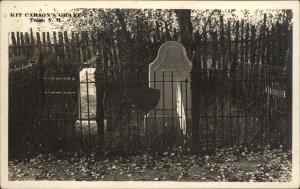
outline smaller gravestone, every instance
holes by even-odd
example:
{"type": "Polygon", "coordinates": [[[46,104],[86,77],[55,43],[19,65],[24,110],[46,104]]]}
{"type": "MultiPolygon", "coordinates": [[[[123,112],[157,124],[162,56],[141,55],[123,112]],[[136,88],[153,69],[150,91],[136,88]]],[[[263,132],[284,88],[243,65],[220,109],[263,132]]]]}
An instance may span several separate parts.
{"type": "Polygon", "coordinates": [[[79,74],[80,86],[79,105],[80,103],[79,112],[79,120],[76,121],[76,130],[79,135],[82,131],[82,137],[87,137],[89,132],[90,132],[90,134],[96,135],[97,131],[97,125],[95,120],[96,112],[96,92],[95,83],[94,85],[95,80],[94,76],[95,68],[83,68],[79,74]],[[82,119],[80,122],[80,118],[82,119]],[[90,119],[90,121],[87,120],[90,119]]]}
{"type": "Polygon", "coordinates": [[[161,46],[158,53],[156,60],[149,65],[149,84],[150,88],[157,89],[160,91],[160,98],[155,111],[157,117],[162,117],[166,120],[172,119],[175,117],[177,117],[179,121],[181,129],[185,135],[186,129],[186,121],[190,114],[185,110],[191,108],[191,97],[190,86],[189,82],[186,82],[186,78],[189,81],[190,72],[192,68],[192,64],[187,57],[186,51],[183,45],[175,41],[168,41],[161,46]]]}

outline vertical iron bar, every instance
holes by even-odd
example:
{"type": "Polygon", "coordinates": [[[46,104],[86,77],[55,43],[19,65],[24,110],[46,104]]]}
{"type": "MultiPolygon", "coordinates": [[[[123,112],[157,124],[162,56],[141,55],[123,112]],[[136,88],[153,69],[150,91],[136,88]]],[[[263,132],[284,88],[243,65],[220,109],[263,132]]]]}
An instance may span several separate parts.
{"type": "MultiPolygon", "coordinates": [[[[157,141],[156,143],[157,138],[156,135],[157,131],[157,127],[156,112],[156,108],[155,106],[154,113],[154,136],[155,148],[155,152],[157,148],[157,141]]],[[[154,69],[154,89],[156,89],[156,72],[154,69]]]]}
{"type": "MultiPolygon", "coordinates": [[[[164,70],[162,70],[162,77],[163,91],[163,126],[162,124],[163,128],[164,133],[163,131],[164,135],[165,133],[165,129],[166,131],[165,126],[168,124],[165,124],[165,77],[164,70]]],[[[164,138],[162,138],[162,141],[165,141],[164,138]]],[[[163,137],[163,135],[161,136],[163,137]]]]}
{"type": "MultiPolygon", "coordinates": [[[[249,123],[249,119],[248,115],[249,111],[249,99],[251,94],[248,92],[246,96],[245,103],[245,119],[246,125],[245,142],[246,147],[248,143],[248,135],[249,123]]],[[[246,73],[247,75],[246,80],[246,84],[247,88],[251,90],[251,85],[249,84],[250,70],[249,70],[251,66],[251,60],[249,64],[247,64],[247,68],[246,73]]],[[[250,52],[250,57],[251,59],[252,55],[250,52]]]]}
{"type": "MultiPolygon", "coordinates": [[[[208,141],[208,129],[209,125],[208,120],[208,97],[209,99],[207,92],[205,95],[205,124],[206,122],[205,127],[205,147],[207,147],[208,141]]],[[[206,81],[207,83],[207,80],[206,81]]]]}
{"type": "MultiPolygon", "coordinates": [[[[79,97],[79,120],[80,124],[79,122],[80,130],[80,144],[82,148],[83,143],[82,142],[83,138],[82,127],[82,113],[81,98],[81,88],[82,82],[80,80],[80,76],[79,79],[78,85],[79,97]]],[[[80,75],[80,72],[79,73],[80,75]]]]}
{"type": "Polygon", "coordinates": [[[91,143],[91,139],[90,136],[91,138],[90,134],[91,136],[90,129],[90,119],[89,104],[89,84],[88,77],[88,73],[86,70],[86,86],[87,90],[86,95],[87,93],[86,97],[87,95],[87,111],[88,127],[88,146],[90,151],[91,144],[89,143],[91,143]]]}
{"type": "Polygon", "coordinates": [[[185,82],[185,98],[186,96],[185,100],[186,104],[185,113],[186,121],[186,125],[188,125],[188,114],[189,116],[188,111],[188,94],[187,89],[188,91],[188,85],[187,87],[188,83],[188,79],[186,77],[185,82]]]}
{"type": "MultiPolygon", "coordinates": [[[[58,130],[59,126],[58,128],[58,118],[57,120],[58,108],[57,106],[54,102],[53,104],[55,107],[55,111],[52,116],[56,117],[54,118],[55,120],[55,128],[54,126],[55,130],[54,128],[55,136],[58,137],[55,142],[57,143],[60,137],[58,130]]],[[[57,86],[56,75],[57,73],[55,69],[54,70],[54,75],[53,73],[54,81],[54,87],[53,85],[54,91],[54,101],[57,102],[57,86]]]]}
{"type": "MultiPolygon", "coordinates": [[[[181,112],[180,110],[180,125],[184,124],[183,123],[183,119],[182,121],[183,117],[182,113],[183,111],[183,103],[181,102],[183,102],[182,87],[182,81],[180,81],[180,91],[181,97],[180,102],[181,100],[180,108],[181,112]]],[[[187,139],[187,136],[186,137],[185,135],[185,139],[187,139]]],[[[187,133],[186,131],[186,136],[187,134],[187,133]]]]}
{"type": "MultiPolygon", "coordinates": [[[[65,110],[63,106],[63,102],[65,102],[64,91],[65,91],[64,88],[65,82],[62,82],[62,78],[64,77],[64,71],[61,72],[60,71],[59,80],[60,87],[61,87],[59,92],[60,94],[59,99],[61,108],[60,109],[59,116],[60,114],[59,119],[61,119],[60,122],[62,125],[63,131],[61,131],[65,133],[64,134],[62,137],[62,140],[65,140],[61,143],[63,143],[65,147],[66,146],[67,134],[66,130],[65,119],[70,119],[69,118],[71,117],[68,115],[67,114],[67,118],[66,118],[66,114],[64,112],[65,110]]],[[[67,101],[66,101],[68,104],[68,98],[67,96],[67,101]]]]}
{"type": "MultiPolygon", "coordinates": [[[[137,127],[136,125],[137,138],[138,144],[139,142],[139,119],[138,121],[139,117],[139,110],[136,106],[136,123],[137,127]]],[[[138,71],[136,68],[136,78],[137,86],[139,84],[138,82],[139,80],[138,75],[138,71]]]]}
{"type": "MultiPolygon", "coordinates": [[[[39,126],[41,122],[41,112],[44,112],[44,107],[45,106],[41,107],[41,89],[44,87],[40,86],[45,84],[41,82],[40,73],[41,75],[39,68],[37,71],[37,92],[38,90],[37,97],[37,106],[35,108],[37,109],[33,112],[36,113],[37,113],[37,127],[39,127],[39,126]]],[[[38,128],[37,129],[35,124],[34,126],[35,132],[35,137],[38,137],[37,132],[38,128]]],[[[39,135],[42,133],[38,133],[39,135]]],[[[45,95],[44,93],[43,95],[45,95]]]]}
{"type": "MultiPolygon", "coordinates": [[[[214,118],[213,127],[213,148],[217,147],[215,146],[216,144],[216,89],[213,89],[213,120],[214,118]]],[[[216,71],[218,70],[212,70],[214,71],[213,76],[213,82],[215,86],[216,84],[216,71]]]]}
{"type": "Polygon", "coordinates": [[[239,124],[240,120],[240,116],[239,111],[240,113],[240,109],[239,100],[240,102],[239,97],[239,91],[240,87],[239,83],[240,85],[239,81],[236,81],[237,85],[237,127],[238,133],[237,137],[238,147],[240,143],[240,126],[239,124]]]}
{"type": "MultiPolygon", "coordinates": [[[[47,91],[45,91],[45,93],[47,92],[47,130],[49,131],[47,135],[48,135],[47,138],[51,141],[47,141],[52,143],[53,143],[53,129],[50,124],[50,101],[49,103],[50,99],[50,88],[49,90],[50,82],[50,73],[51,75],[50,71],[51,71],[49,67],[48,69],[47,85],[47,91]]],[[[45,132],[46,131],[42,130],[44,136],[45,133],[45,132]]]]}
{"type": "MultiPolygon", "coordinates": [[[[224,90],[223,92],[224,88],[224,84],[226,83],[222,84],[221,85],[221,102],[222,100],[221,105],[221,139],[224,140],[224,90]]],[[[222,72],[221,74],[222,78],[226,75],[222,72]]],[[[224,142],[220,141],[221,144],[224,144],[224,142]]]]}
{"type": "Polygon", "coordinates": [[[228,94],[230,94],[229,99],[229,134],[230,132],[229,137],[229,143],[231,146],[232,142],[232,89],[231,91],[233,83],[232,77],[230,77],[230,84],[231,86],[229,88],[230,93],[228,94]]]}
{"type": "Polygon", "coordinates": [[[172,100],[170,101],[172,101],[171,105],[172,113],[171,111],[172,123],[172,145],[174,144],[175,136],[176,136],[175,133],[174,117],[173,113],[174,111],[173,103],[174,103],[173,84],[173,70],[171,70],[171,96],[172,100]]]}
{"type": "MultiPolygon", "coordinates": [[[[19,128],[23,130],[24,126],[25,128],[26,126],[24,125],[28,125],[26,123],[27,116],[26,115],[26,100],[25,93],[27,90],[25,88],[25,83],[24,68],[22,64],[21,66],[21,73],[22,89],[22,116],[21,120],[23,120],[22,126],[23,128],[22,128],[19,128]]],[[[22,139],[26,139],[26,135],[25,137],[23,134],[21,142],[22,141],[24,140],[22,139]]],[[[23,144],[20,144],[24,147],[23,145],[26,145],[27,142],[25,140],[23,144]]]]}

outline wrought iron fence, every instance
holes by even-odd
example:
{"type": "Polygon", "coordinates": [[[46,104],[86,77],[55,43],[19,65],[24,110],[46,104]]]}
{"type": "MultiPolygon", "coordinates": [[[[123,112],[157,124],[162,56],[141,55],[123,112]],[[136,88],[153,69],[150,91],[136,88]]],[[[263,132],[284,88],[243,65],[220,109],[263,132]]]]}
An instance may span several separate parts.
{"type": "MultiPolygon", "coordinates": [[[[238,22],[224,24],[221,19],[221,28],[216,31],[206,31],[205,27],[201,36],[198,30],[194,34],[194,43],[189,45],[194,51],[193,68],[188,79],[183,81],[165,80],[163,75],[155,74],[160,77],[149,82],[148,65],[154,58],[160,45],[164,42],[163,38],[146,40],[142,38],[123,40],[120,31],[109,33],[101,31],[93,32],[63,32],[53,33],[53,43],[49,32],[36,33],[36,40],[32,33],[11,33],[10,58],[20,55],[31,58],[34,52],[52,52],[55,58],[40,55],[36,64],[10,69],[9,74],[9,145],[10,155],[32,153],[39,151],[50,152],[64,150],[72,152],[80,149],[84,151],[105,150],[114,153],[138,153],[142,151],[157,152],[179,147],[187,151],[194,147],[203,150],[225,146],[246,145],[244,146],[273,145],[289,143],[291,135],[292,53],[292,29],[285,23],[274,26],[270,29],[266,28],[265,19],[259,30],[248,23],[238,22]],[[160,89],[160,101],[171,101],[170,107],[154,107],[156,89],[160,89]],[[95,67],[97,62],[96,72],[80,72],[85,67],[95,67]],[[177,99],[191,103],[182,109],[177,99]],[[176,86],[183,95],[178,99],[176,86]],[[186,131],[183,131],[183,119],[185,119],[186,131]],[[44,63],[46,58],[51,61],[48,65],[44,63]],[[150,82],[153,87],[149,90],[150,82]]],[[[177,36],[170,36],[169,40],[177,40],[177,36]]],[[[160,31],[154,36],[159,36],[164,32],[160,31]]]]}

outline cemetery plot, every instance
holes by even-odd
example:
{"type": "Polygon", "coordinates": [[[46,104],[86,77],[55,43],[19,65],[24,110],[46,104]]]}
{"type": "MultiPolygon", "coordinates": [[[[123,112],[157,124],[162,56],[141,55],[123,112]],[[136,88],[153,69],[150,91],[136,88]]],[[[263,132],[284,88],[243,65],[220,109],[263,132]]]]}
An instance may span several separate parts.
{"type": "MultiPolygon", "coordinates": [[[[107,28],[90,31],[29,32],[11,32],[10,59],[10,110],[11,136],[20,124],[27,134],[21,138],[23,131],[18,134],[20,140],[12,138],[11,144],[25,143],[34,152],[36,147],[48,151],[66,149],[73,151],[78,147],[87,151],[95,150],[125,154],[168,151],[175,147],[182,147],[187,153],[192,147],[205,152],[224,146],[243,145],[247,146],[264,145],[272,145],[277,146],[282,143],[287,147],[289,142],[291,107],[291,54],[292,50],[290,45],[292,30],[288,21],[279,22],[272,26],[267,22],[268,14],[262,14],[260,23],[256,25],[246,20],[228,20],[222,16],[218,17],[219,26],[204,27],[200,30],[191,31],[190,36],[185,36],[169,22],[158,21],[151,23],[137,16],[132,22],[134,26],[130,31],[124,26],[116,28],[114,24],[107,28]]],[[[121,10],[108,10],[115,11],[118,20],[124,18],[121,10]]],[[[188,28],[187,22],[182,22],[177,26],[188,28]]],[[[180,12],[190,10],[176,10],[175,15],[180,12]]],[[[291,14],[287,10],[286,15],[291,14]]]]}
{"type": "Polygon", "coordinates": [[[194,10],[184,9],[166,10],[142,9],[77,9],[85,16],[81,16],[79,26],[72,20],[65,25],[73,25],[74,31],[10,32],[11,44],[9,48],[9,174],[11,180],[130,180],[165,181],[212,181],[283,182],[291,180],[292,92],[292,40],[293,28],[291,10],[258,10],[252,14],[245,10],[238,10],[244,18],[236,17],[235,10],[194,10]],[[212,16],[206,17],[207,12],[212,16]]]}

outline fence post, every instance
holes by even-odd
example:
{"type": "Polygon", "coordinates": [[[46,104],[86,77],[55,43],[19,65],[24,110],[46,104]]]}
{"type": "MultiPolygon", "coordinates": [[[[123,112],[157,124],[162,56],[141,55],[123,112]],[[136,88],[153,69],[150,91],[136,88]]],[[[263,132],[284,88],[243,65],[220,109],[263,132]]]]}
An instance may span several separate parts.
{"type": "Polygon", "coordinates": [[[99,53],[97,53],[96,64],[96,69],[94,73],[95,78],[96,96],[96,120],[97,124],[98,144],[98,149],[97,153],[100,155],[104,153],[105,142],[104,129],[104,103],[105,83],[105,76],[103,66],[99,53]]]}
{"type": "Polygon", "coordinates": [[[191,85],[191,90],[192,96],[191,94],[192,105],[191,109],[192,108],[191,112],[192,116],[192,140],[191,149],[192,153],[196,153],[200,152],[199,133],[199,122],[200,116],[199,118],[200,112],[199,106],[200,100],[200,71],[199,73],[200,67],[200,63],[198,62],[196,62],[196,58],[195,54],[193,54],[192,59],[192,63],[193,65],[191,73],[190,71],[191,85]]]}
{"type": "Polygon", "coordinates": [[[292,90],[293,82],[292,77],[293,77],[292,73],[293,67],[293,53],[292,49],[293,41],[292,32],[289,32],[285,34],[288,35],[287,40],[287,42],[289,46],[289,48],[287,52],[287,62],[286,81],[286,113],[285,111],[286,117],[286,123],[287,127],[286,138],[286,143],[285,148],[288,150],[292,149],[292,107],[293,105],[292,100],[292,96],[293,88],[292,90]]]}

